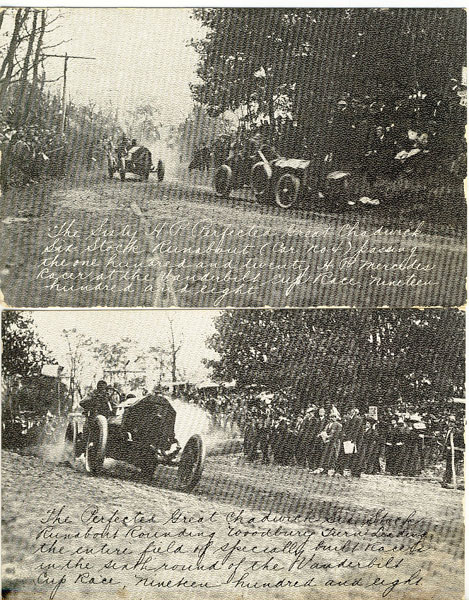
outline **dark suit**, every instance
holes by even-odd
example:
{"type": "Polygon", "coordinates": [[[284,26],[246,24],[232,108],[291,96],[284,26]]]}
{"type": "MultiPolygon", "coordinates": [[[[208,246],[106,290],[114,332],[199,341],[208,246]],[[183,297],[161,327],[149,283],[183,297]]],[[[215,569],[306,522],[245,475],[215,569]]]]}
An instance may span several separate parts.
{"type": "Polygon", "coordinates": [[[323,449],[321,465],[324,470],[336,470],[337,460],[340,448],[341,441],[342,425],[335,421],[330,421],[325,428],[328,437],[323,444],[323,449]]]}
{"type": "Polygon", "coordinates": [[[364,431],[364,418],[357,414],[344,422],[342,433],[342,440],[339,458],[339,469],[341,473],[345,469],[349,469],[353,477],[360,477],[362,470],[362,462],[359,458],[362,450],[364,431]],[[352,442],[355,446],[355,451],[351,454],[345,454],[344,447],[344,442],[352,442]]]}
{"type": "Polygon", "coordinates": [[[311,463],[310,467],[314,469],[321,465],[322,455],[324,447],[324,444],[321,438],[317,436],[326,428],[328,421],[326,417],[315,419],[315,427],[313,433],[313,437],[311,453],[311,463]]]}

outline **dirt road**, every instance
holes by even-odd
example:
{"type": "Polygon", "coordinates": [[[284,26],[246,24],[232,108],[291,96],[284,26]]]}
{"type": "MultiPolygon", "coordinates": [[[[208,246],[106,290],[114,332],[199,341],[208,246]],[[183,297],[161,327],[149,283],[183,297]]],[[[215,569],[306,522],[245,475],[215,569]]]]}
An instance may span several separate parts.
{"type": "Polygon", "coordinates": [[[80,461],[72,466],[58,461],[60,455],[24,456],[4,451],[2,457],[3,521],[3,588],[16,589],[8,598],[98,598],[220,598],[225,597],[322,598],[398,598],[459,600],[463,595],[463,539],[462,492],[440,488],[437,482],[415,481],[380,475],[355,479],[313,475],[304,469],[246,463],[240,455],[208,456],[201,483],[191,495],[177,492],[175,470],[160,467],[151,484],[140,483],[131,467],[107,461],[104,475],[96,477],[87,476],[80,461]]]}
{"type": "Polygon", "coordinates": [[[314,205],[313,210],[284,211],[274,206],[257,204],[247,190],[230,199],[218,199],[207,185],[179,181],[149,182],[108,180],[99,172],[59,181],[55,180],[8,192],[3,201],[3,291],[7,304],[17,306],[147,306],[215,307],[232,306],[402,306],[423,305],[452,306],[464,304],[465,241],[446,225],[444,212],[437,226],[434,220],[423,221],[411,211],[396,211],[384,202],[378,207],[348,207],[333,209],[326,203],[314,205]]]}

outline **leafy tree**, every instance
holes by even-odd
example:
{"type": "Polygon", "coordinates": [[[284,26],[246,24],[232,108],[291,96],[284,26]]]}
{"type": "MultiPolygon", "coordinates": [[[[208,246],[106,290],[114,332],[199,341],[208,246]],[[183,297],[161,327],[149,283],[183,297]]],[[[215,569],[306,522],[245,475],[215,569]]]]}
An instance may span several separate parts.
{"type": "Polygon", "coordinates": [[[136,348],[134,341],[129,338],[123,338],[112,343],[93,341],[89,345],[92,356],[97,360],[103,371],[111,371],[107,378],[116,388],[126,391],[140,389],[147,386],[150,380],[157,379],[160,383],[169,379],[173,372],[177,373],[176,359],[179,348],[173,332],[171,339],[171,350],[166,349],[159,346],[153,346],[147,349],[136,348]]]}
{"type": "Polygon", "coordinates": [[[2,372],[4,376],[19,375],[25,377],[40,375],[44,365],[57,363],[51,356],[49,350],[37,334],[31,314],[25,311],[6,310],[2,312],[2,372]]]}
{"type": "Polygon", "coordinates": [[[101,342],[95,342],[91,349],[93,355],[105,370],[124,370],[130,361],[129,353],[130,353],[132,341],[130,338],[123,338],[113,343],[101,342]]]}
{"type": "Polygon", "coordinates": [[[44,365],[57,363],[51,356],[49,350],[37,334],[31,314],[26,311],[7,310],[2,312],[2,374],[5,384],[5,392],[2,396],[2,411],[5,419],[11,418],[19,410],[27,410],[40,414],[44,414],[49,410],[53,411],[57,409],[60,401],[62,410],[65,405],[66,388],[60,381],[41,375],[44,365]]]}
{"type": "Polygon", "coordinates": [[[80,399],[84,396],[85,384],[83,380],[84,370],[88,362],[87,357],[88,350],[92,344],[92,340],[83,334],[77,331],[76,328],[63,330],[63,336],[66,340],[68,351],[67,350],[68,369],[70,376],[70,394],[73,400],[76,401],[75,392],[80,399]]]}
{"type": "Polygon", "coordinates": [[[212,369],[214,378],[220,381],[230,381],[234,378],[239,386],[254,385],[287,392],[292,408],[296,409],[309,403],[366,406],[373,404],[386,405],[396,403],[400,399],[414,403],[441,401],[464,393],[464,315],[458,311],[374,310],[325,310],[303,311],[277,310],[225,311],[216,321],[217,333],[209,340],[209,346],[218,352],[220,359],[207,362],[212,369]]]}
{"type": "Polygon", "coordinates": [[[19,411],[28,411],[37,415],[43,415],[50,411],[53,415],[66,414],[71,408],[71,398],[68,393],[67,386],[59,380],[45,376],[35,376],[23,380],[21,388],[13,395],[11,408],[13,415],[19,411]]]}
{"type": "Polygon", "coordinates": [[[142,101],[131,110],[127,111],[128,117],[126,121],[126,126],[128,130],[128,135],[139,139],[140,141],[150,143],[160,139],[160,130],[162,126],[160,111],[155,102],[144,102],[142,101]]]}
{"type": "Polygon", "coordinates": [[[192,87],[195,99],[205,105],[212,116],[228,110],[244,111],[250,124],[268,123],[271,138],[285,151],[322,156],[346,147],[347,152],[361,153],[370,133],[377,124],[405,130],[412,123],[424,128],[434,127],[440,130],[439,145],[445,148],[454,136],[463,144],[465,114],[455,90],[461,79],[461,70],[466,61],[466,15],[462,9],[355,8],[339,9],[310,8],[306,9],[290,8],[261,9],[257,8],[199,8],[193,14],[209,30],[204,40],[192,42],[200,56],[198,74],[201,81],[192,87]],[[338,100],[347,101],[347,112],[337,111],[338,100]]]}
{"type": "Polygon", "coordinates": [[[174,134],[177,143],[183,155],[188,157],[192,155],[195,149],[205,144],[210,145],[216,140],[217,136],[228,133],[233,125],[232,121],[222,116],[214,117],[209,115],[206,108],[200,104],[196,103],[184,122],[180,124],[174,134]]]}

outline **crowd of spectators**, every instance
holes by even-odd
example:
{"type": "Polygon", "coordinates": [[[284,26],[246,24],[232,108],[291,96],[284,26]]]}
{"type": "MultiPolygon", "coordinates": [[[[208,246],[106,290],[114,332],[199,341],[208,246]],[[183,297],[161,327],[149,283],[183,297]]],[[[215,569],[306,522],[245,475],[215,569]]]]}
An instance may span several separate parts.
{"type": "Polygon", "coordinates": [[[60,133],[55,127],[49,127],[39,124],[33,124],[16,127],[11,124],[11,120],[0,112],[0,145],[1,159],[0,180],[2,192],[11,187],[24,187],[48,177],[62,177],[72,168],[82,165],[89,169],[97,163],[101,164],[105,157],[105,148],[102,141],[103,135],[96,135],[92,132],[81,130],[78,137],[76,126],[70,127],[67,135],[60,133]]]}
{"type": "Polygon", "coordinates": [[[34,125],[15,128],[0,116],[1,181],[2,189],[6,190],[9,186],[24,186],[39,180],[47,175],[62,176],[65,172],[67,156],[67,142],[65,136],[45,127],[34,125]]]}
{"type": "MultiPolygon", "coordinates": [[[[244,439],[244,454],[249,461],[260,461],[266,464],[299,465],[318,473],[360,476],[361,473],[418,476],[429,467],[448,459],[449,430],[454,432],[456,448],[460,448],[464,423],[464,415],[460,405],[430,402],[415,404],[399,402],[391,407],[380,407],[367,412],[354,408],[339,411],[335,406],[322,407],[313,404],[293,414],[286,393],[251,390],[226,390],[218,387],[216,393],[192,389],[188,396],[189,400],[205,409],[210,416],[213,428],[221,428],[230,435],[241,435],[244,439]]],[[[462,452],[456,449],[456,464],[461,465],[462,452]]]]}

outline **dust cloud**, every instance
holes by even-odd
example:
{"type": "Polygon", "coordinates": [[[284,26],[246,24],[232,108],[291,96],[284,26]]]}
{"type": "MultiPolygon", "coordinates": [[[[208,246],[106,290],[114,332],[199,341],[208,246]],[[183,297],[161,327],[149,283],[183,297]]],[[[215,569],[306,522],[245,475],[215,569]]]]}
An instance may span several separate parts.
{"type": "Polygon", "coordinates": [[[234,450],[237,445],[235,442],[240,436],[239,429],[235,426],[229,430],[215,424],[209,412],[201,407],[190,404],[180,399],[172,399],[171,403],[176,411],[175,434],[182,448],[192,435],[197,434],[201,435],[206,447],[207,454],[228,453],[230,448],[234,450]]]}

